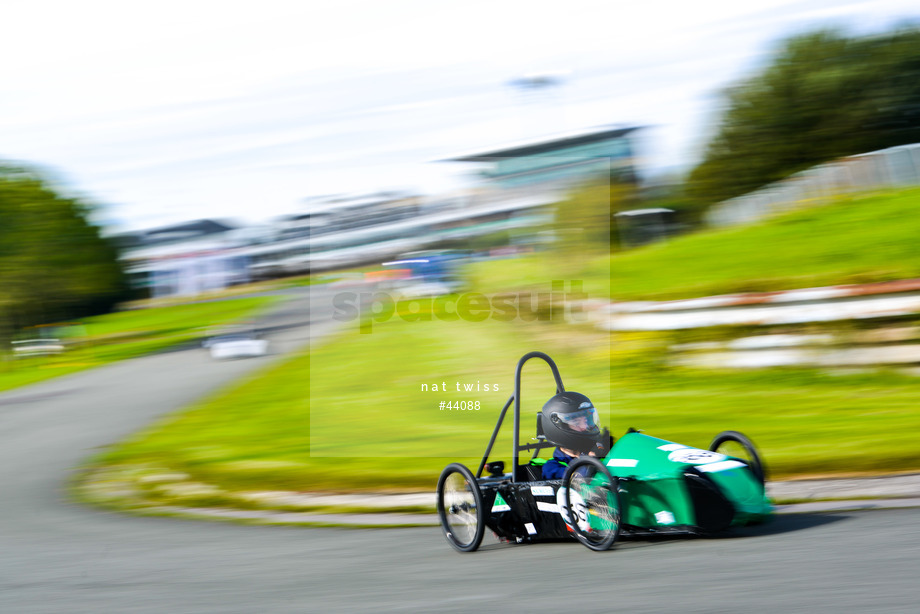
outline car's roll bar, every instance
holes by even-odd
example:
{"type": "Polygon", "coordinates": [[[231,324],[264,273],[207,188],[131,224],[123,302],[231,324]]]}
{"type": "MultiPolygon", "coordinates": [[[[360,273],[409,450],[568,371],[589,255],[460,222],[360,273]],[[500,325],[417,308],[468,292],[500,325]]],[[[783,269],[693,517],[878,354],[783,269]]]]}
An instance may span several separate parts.
{"type": "Polygon", "coordinates": [[[523,451],[538,450],[554,446],[548,443],[541,441],[535,444],[519,445],[520,420],[521,382],[522,368],[526,362],[532,358],[540,358],[546,362],[551,369],[556,385],[556,394],[566,391],[556,364],[547,354],[537,351],[533,351],[524,355],[519,361],[516,368],[514,392],[505,404],[498,419],[497,423],[476,474],[476,478],[480,478],[504,420],[507,411],[514,401],[513,447],[511,477],[512,482],[517,482],[517,469],[519,461],[519,453],[523,451]]]}

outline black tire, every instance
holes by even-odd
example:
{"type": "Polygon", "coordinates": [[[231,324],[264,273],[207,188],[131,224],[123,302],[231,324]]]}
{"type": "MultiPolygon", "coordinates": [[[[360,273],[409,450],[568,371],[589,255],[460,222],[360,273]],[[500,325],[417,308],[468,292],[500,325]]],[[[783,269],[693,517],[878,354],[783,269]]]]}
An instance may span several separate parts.
{"type": "Polygon", "coordinates": [[[740,432],[734,431],[723,431],[714,438],[709,447],[709,451],[718,452],[742,460],[749,466],[752,472],[762,485],[766,482],[766,468],[758,452],[756,447],[750,439],[740,432]],[[731,443],[739,444],[744,450],[744,454],[733,453],[731,443]]]}
{"type": "Polygon", "coordinates": [[[618,489],[618,481],[598,459],[588,456],[578,458],[569,464],[563,479],[563,487],[565,491],[565,507],[563,517],[579,541],[588,548],[597,551],[607,550],[614,544],[620,532],[621,524],[621,516],[618,489]],[[572,510],[574,518],[570,518],[568,510],[572,510]]]}
{"type": "Polygon", "coordinates": [[[461,552],[473,552],[479,547],[483,538],[485,527],[481,492],[474,476],[468,468],[458,463],[452,463],[443,470],[438,482],[437,493],[437,509],[445,536],[452,547],[461,552]]]}

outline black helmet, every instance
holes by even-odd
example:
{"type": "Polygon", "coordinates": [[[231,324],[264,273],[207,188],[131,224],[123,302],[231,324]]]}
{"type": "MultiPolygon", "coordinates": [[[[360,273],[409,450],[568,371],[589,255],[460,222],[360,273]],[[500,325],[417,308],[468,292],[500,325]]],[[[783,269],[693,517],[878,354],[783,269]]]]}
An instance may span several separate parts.
{"type": "Polygon", "coordinates": [[[542,408],[542,430],[547,440],[558,446],[584,453],[593,451],[599,456],[606,455],[609,445],[609,430],[601,430],[597,411],[590,399],[584,395],[576,392],[562,392],[552,397],[542,408]]]}

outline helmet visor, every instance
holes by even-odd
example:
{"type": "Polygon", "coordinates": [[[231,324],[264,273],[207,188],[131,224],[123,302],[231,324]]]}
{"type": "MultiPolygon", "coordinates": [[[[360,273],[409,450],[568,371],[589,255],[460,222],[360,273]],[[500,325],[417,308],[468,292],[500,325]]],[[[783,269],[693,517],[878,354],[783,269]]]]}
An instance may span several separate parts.
{"type": "Polygon", "coordinates": [[[595,435],[600,432],[599,417],[597,410],[593,406],[581,409],[574,412],[565,413],[555,412],[552,416],[554,423],[561,429],[572,433],[588,435],[595,435]]]}

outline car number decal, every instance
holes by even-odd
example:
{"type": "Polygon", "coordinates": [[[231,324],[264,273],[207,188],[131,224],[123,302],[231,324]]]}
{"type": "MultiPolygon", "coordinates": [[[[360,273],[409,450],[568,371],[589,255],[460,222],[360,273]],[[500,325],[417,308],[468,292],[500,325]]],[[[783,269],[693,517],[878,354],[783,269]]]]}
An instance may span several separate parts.
{"type": "MultiPolygon", "coordinates": [[[[583,499],[577,492],[572,491],[570,497],[573,509],[572,511],[577,519],[578,525],[582,530],[586,531],[590,528],[588,523],[587,508],[583,499]]],[[[566,505],[566,488],[560,488],[557,494],[557,504],[561,517],[567,525],[572,525],[568,507],[566,505]]]]}
{"type": "Polygon", "coordinates": [[[684,448],[671,452],[668,456],[668,460],[678,463],[687,464],[699,465],[723,461],[729,458],[724,455],[710,451],[692,448],[684,448]]]}

